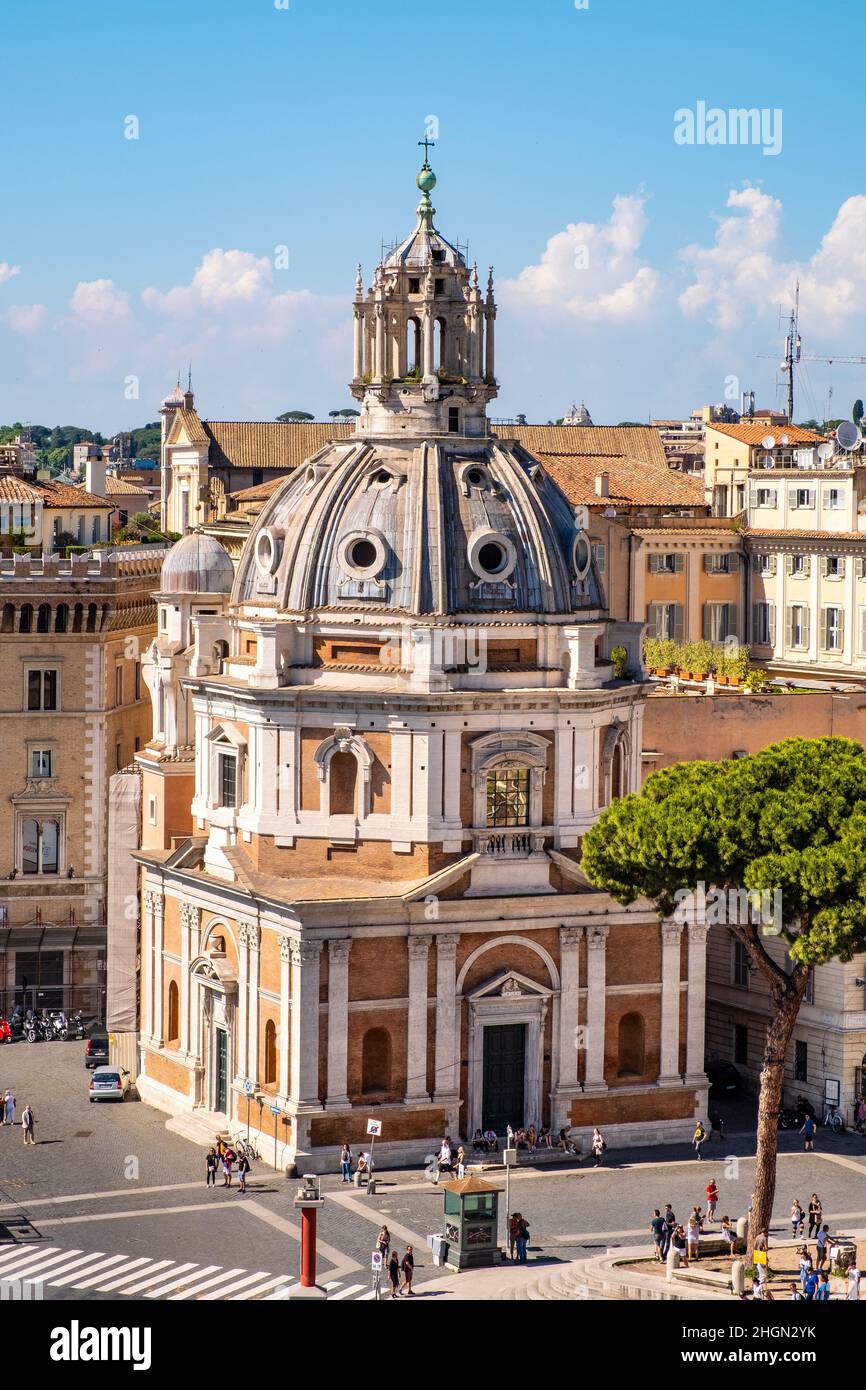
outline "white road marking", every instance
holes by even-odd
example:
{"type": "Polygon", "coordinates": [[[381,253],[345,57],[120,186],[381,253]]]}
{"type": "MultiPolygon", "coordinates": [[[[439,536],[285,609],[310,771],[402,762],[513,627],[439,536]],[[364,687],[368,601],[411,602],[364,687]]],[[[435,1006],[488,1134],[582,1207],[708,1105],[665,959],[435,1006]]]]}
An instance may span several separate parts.
{"type": "Polygon", "coordinates": [[[256,1273],[219,1288],[204,1295],[202,1301],[211,1301],[216,1300],[256,1282],[266,1277],[268,1271],[257,1271],[256,1273]]]}
{"type": "Polygon", "coordinates": [[[164,1268],[160,1271],[154,1270],[141,1281],[134,1284],[124,1292],[128,1295],[132,1295],[150,1288],[159,1278],[160,1282],[167,1274],[173,1279],[178,1275],[196,1266],[188,1263],[178,1265],[175,1261],[164,1261],[162,1266],[168,1266],[168,1270],[164,1268]]]}
{"type": "MultiPolygon", "coordinates": [[[[147,1276],[143,1283],[134,1284],[132,1289],[124,1289],[124,1293],[128,1294],[147,1287],[155,1281],[156,1276],[176,1262],[172,1260],[164,1259],[152,1263],[149,1270],[144,1271],[147,1276]]],[[[129,1275],[111,1282],[103,1287],[98,1291],[107,1291],[129,1283],[131,1279],[135,1279],[143,1272],[139,1270],[136,1275],[129,1275]]]]}
{"type": "MultiPolygon", "coordinates": [[[[117,1257],[99,1259],[96,1263],[91,1262],[85,1273],[90,1274],[98,1270],[105,1270],[107,1266],[113,1265],[117,1263],[117,1257]]],[[[63,1286],[73,1283],[82,1271],[79,1269],[73,1273],[67,1274],[62,1278],[49,1281],[53,1286],[63,1286]]]]}
{"type": "Polygon", "coordinates": [[[12,1277],[18,1277],[25,1268],[29,1271],[35,1268],[48,1266],[59,1263],[68,1258],[70,1253],[78,1253],[66,1251],[57,1253],[57,1247],[51,1247],[40,1254],[31,1254],[24,1259],[11,1265],[5,1265],[0,1273],[1,1278],[10,1277],[10,1268],[12,1277]]]}
{"type": "Polygon", "coordinates": [[[49,1284],[54,1285],[67,1281],[53,1277],[65,1275],[69,1271],[76,1269],[84,1265],[89,1265],[102,1256],[105,1252],[95,1251],[86,1255],[82,1255],[75,1259],[59,1266],[51,1271],[52,1278],[48,1280],[49,1284]]]}
{"type": "Polygon", "coordinates": [[[142,1267],[152,1264],[151,1257],[138,1257],[130,1262],[123,1270],[121,1278],[113,1278],[111,1282],[97,1285],[97,1291],[101,1292],[113,1290],[132,1280],[135,1276],[131,1271],[135,1270],[138,1274],[142,1274],[142,1267]]]}
{"type": "Polygon", "coordinates": [[[118,1255],[103,1261],[98,1273],[88,1270],[88,1277],[73,1284],[74,1289],[81,1289],[88,1288],[104,1279],[107,1275],[109,1267],[113,1266],[112,1274],[118,1274],[118,1264],[125,1269],[130,1269],[127,1255],[118,1255]]]}
{"type": "Polygon", "coordinates": [[[329,1301],[339,1301],[343,1299],[349,1298],[355,1293],[362,1289],[366,1289],[366,1285],[362,1284],[355,1284],[347,1287],[339,1292],[329,1295],[329,1301]]]}
{"type": "Polygon", "coordinates": [[[228,1301],[243,1301],[251,1299],[278,1286],[291,1282],[292,1276],[280,1275],[282,1276],[276,1276],[259,1285],[240,1294],[235,1295],[228,1301]]]}
{"type": "Polygon", "coordinates": [[[188,1268],[197,1270],[195,1274],[189,1273],[185,1278],[179,1279],[175,1276],[178,1271],[170,1278],[168,1282],[148,1291],[147,1297],[156,1298],[168,1293],[176,1293],[186,1284],[190,1284],[193,1280],[218,1270],[223,1267],[212,1265],[202,1267],[193,1265],[188,1268]]]}
{"type": "Polygon", "coordinates": [[[205,1289],[245,1272],[242,1267],[224,1271],[202,1282],[198,1282],[182,1292],[170,1296],[170,1301],[183,1300],[192,1297],[205,1289]]]}

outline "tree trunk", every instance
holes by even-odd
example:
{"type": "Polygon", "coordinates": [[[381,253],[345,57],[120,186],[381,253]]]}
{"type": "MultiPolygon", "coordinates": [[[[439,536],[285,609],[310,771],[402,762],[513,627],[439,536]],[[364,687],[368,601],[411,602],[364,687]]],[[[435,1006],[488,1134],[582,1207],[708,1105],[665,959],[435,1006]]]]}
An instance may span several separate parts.
{"type": "Polygon", "coordinates": [[[775,1013],[768,1026],[764,1061],[760,1077],[759,1103],[758,1108],[755,1186],[748,1235],[748,1254],[750,1259],[758,1236],[769,1234],[776,1186],[778,1115],[782,1099],[785,1060],[809,974],[808,968],[797,966],[783,989],[774,990],[775,1013]]]}

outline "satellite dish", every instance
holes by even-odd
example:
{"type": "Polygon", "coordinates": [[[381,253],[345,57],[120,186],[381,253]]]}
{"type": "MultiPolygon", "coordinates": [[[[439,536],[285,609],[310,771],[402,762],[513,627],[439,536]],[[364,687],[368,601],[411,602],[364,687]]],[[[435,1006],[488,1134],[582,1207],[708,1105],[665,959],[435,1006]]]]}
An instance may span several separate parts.
{"type": "Polygon", "coordinates": [[[817,451],[819,459],[825,460],[830,459],[835,451],[834,446],[831,442],[827,441],[819,445],[817,451]]]}
{"type": "Polygon", "coordinates": [[[835,434],[836,439],[841,448],[850,451],[860,447],[861,439],[858,427],[851,421],[843,420],[836,429],[835,434]]]}
{"type": "Polygon", "coordinates": [[[789,436],[784,433],[780,437],[779,443],[783,447],[787,447],[789,443],[789,436]]]}
{"type": "Polygon", "coordinates": [[[776,446],[776,441],[773,435],[768,434],[763,437],[761,444],[765,450],[772,450],[776,446]]]}

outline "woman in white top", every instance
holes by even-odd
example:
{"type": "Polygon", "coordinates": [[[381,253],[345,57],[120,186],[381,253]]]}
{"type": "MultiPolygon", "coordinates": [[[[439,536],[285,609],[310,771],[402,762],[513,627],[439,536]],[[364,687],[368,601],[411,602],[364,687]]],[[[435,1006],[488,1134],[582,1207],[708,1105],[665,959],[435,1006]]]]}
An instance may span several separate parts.
{"type": "Polygon", "coordinates": [[[686,1235],[687,1237],[687,1252],[689,1261],[699,1259],[700,1225],[697,1217],[694,1214],[688,1218],[686,1235]]]}
{"type": "Polygon", "coordinates": [[[860,1274],[859,1268],[856,1261],[849,1266],[848,1273],[848,1290],[846,1295],[846,1299],[852,1301],[859,1301],[860,1295],[859,1296],[860,1274]]]}

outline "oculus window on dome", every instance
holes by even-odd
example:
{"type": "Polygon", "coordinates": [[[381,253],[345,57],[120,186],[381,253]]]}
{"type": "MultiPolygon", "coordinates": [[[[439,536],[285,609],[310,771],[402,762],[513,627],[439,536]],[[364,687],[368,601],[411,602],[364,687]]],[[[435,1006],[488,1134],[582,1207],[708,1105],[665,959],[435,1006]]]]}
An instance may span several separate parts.
{"type": "Polygon", "coordinates": [[[507,581],[514,570],[517,560],[516,548],[509,538],[491,529],[484,529],[470,538],[468,549],[468,558],[470,566],[480,580],[495,583],[507,581]]]}
{"type": "Polygon", "coordinates": [[[255,547],[255,556],[256,564],[260,572],[268,577],[275,574],[278,567],[282,553],[283,539],[282,533],[272,528],[268,528],[259,532],[255,547]]]}
{"type": "Polygon", "coordinates": [[[591,567],[592,557],[591,545],[585,533],[579,532],[575,537],[572,554],[574,569],[578,580],[583,581],[587,576],[591,567]]]}
{"type": "Polygon", "coordinates": [[[356,531],[351,533],[341,541],[339,549],[339,560],[343,569],[351,578],[361,581],[375,580],[384,568],[387,560],[387,552],[384,540],[378,533],[371,531],[356,531]]]}

